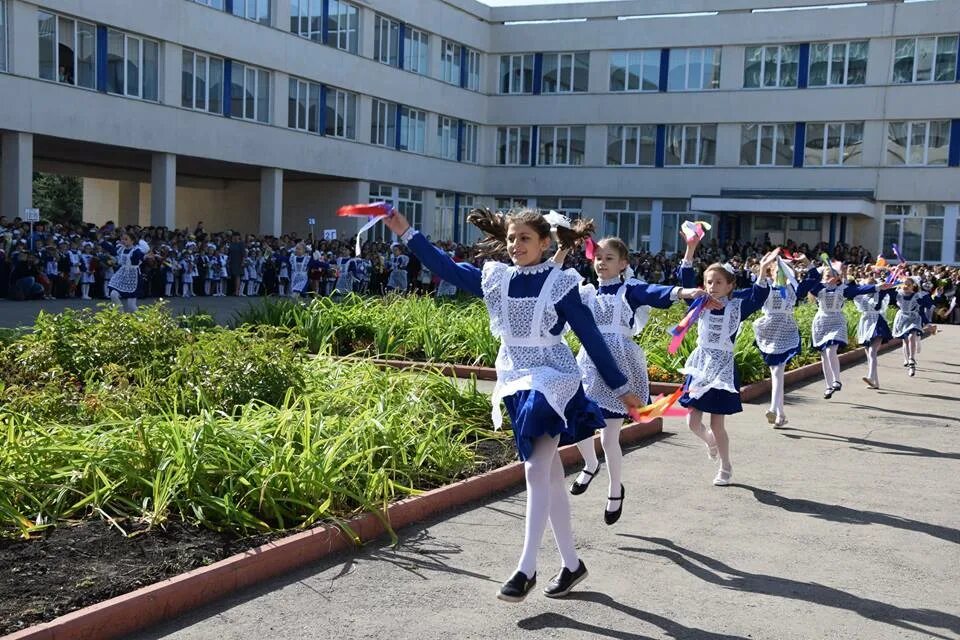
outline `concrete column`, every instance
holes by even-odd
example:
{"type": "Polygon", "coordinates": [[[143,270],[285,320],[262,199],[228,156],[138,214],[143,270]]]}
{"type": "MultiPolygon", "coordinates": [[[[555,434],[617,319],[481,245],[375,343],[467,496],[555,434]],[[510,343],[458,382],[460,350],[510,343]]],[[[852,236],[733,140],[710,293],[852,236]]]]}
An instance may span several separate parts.
{"type": "Polygon", "coordinates": [[[887,123],[882,121],[865,121],[864,126],[862,152],[862,166],[867,167],[881,167],[885,165],[885,161],[887,128],[887,123]]]}
{"type": "Polygon", "coordinates": [[[360,5],[359,10],[359,29],[360,29],[358,46],[359,54],[363,57],[368,59],[373,58],[374,52],[375,30],[375,11],[360,5]]]}
{"type": "Polygon", "coordinates": [[[10,220],[24,215],[24,209],[32,207],[33,137],[31,133],[13,132],[3,132],[2,137],[2,155],[0,155],[0,195],[0,211],[10,220]]]}
{"type": "Polygon", "coordinates": [[[740,124],[726,124],[720,123],[717,128],[716,159],[716,163],[718,167],[734,167],[739,166],[742,133],[740,124]]]}
{"type": "Polygon", "coordinates": [[[259,229],[260,235],[270,235],[279,237],[282,233],[283,169],[261,167],[260,192],[259,229]]]}
{"type": "Polygon", "coordinates": [[[592,167],[602,167],[606,166],[607,158],[607,125],[588,125],[586,128],[585,165],[592,167]]]}
{"type": "Polygon", "coordinates": [[[116,222],[118,226],[126,226],[139,224],[140,216],[140,182],[120,181],[118,185],[117,214],[117,218],[116,222]]]}
{"type": "Polygon", "coordinates": [[[597,229],[597,237],[603,237],[605,234],[603,216],[603,212],[605,204],[604,199],[596,198],[582,198],[582,218],[588,220],[593,219],[597,229]]]}
{"type": "Polygon", "coordinates": [[[363,143],[369,144],[371,139],[372,111],[372,98],[365,95],[358,95],[357,104],[357,141],[363,143]]]}
{"type": "Polygon", "coordinates": [[[432,189],[423,189],[423,223],[421,231],[425,235],[431,237],[432,240],[436,241],[440,224],[437,214],[437,204],[436,191],[432,189]]]}
{"type": "Polygon", "coordinates": [[[19,75],[34,78],[39,77],[39,52],[37,40],[38,35],[37,6],[23,2],[7,3],[8,17],[7,33],[8,41],[7,51],[9,56],[7,71],[19,75]]]}
{"type": "Polygon", "coordinates": [[[720,89],[733,90],[738,90],[743,88],[745,55],[745,46],[723,46],[721,53],[721,66],[720,89]]]}
{"type": "Polygon", "coordinates": [[[605,93],[609,91],[609,52],[595,50],[590,52],[589,57],[588,86],[589,93],[605,93]]]}
{"type": "Polygon", "coordinates": [[[659,252],[662,248],[663,240],[663,201],[659,199],[654,199],[651,216],[651,223],[649,239],[649,252],[655,254],[659,252]]]}
{"type": "Polygon", "coordinates": [[[270,0],[270,9],[271,23],[273,27],[285,32],[290,32],[290,4],[289,0],[270,0]]]}
{"type": "Polygon", "coordinates": [[[884,38],[871,38],[869,42],[866,81],[866,86],[879,86],[888,85],[892,80],[892,64],[895,41],[891,38],[884,38]]]}
{"type": "Polygon", "coordinates": [[[176,155],[168,153],[156,153],[152,155],[150,226],[162,226],[171,229],[176,228],[176,155]]]}
{"type": "Polygon", "coordinates": [[[161,44],[160,63],[160,91],[159,95],[161,103],[174,106],[180,106],[182,102],[182,54],[183,48],[179,45],[166,41],[161,44]]]}
{"type": "Polygon", "coordinates": [[[272,72],[271,77],[272,89],[270,93],[270,124],[281,127],[287,127],[289,123],[288,111],[289,89],[289,75],[279,72],[272,72]]]}

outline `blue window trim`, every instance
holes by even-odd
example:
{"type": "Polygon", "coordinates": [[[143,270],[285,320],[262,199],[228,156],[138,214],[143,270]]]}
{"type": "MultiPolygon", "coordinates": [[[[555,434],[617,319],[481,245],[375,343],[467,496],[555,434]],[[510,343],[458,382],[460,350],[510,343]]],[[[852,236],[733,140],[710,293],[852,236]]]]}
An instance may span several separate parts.
{"type": "Polygon", "coordinates": [[[668,88],[669,68],[670,51],[667,47],[661,50],[659,76],[659,92],[667,92],[668,88]]]}
{"type": "Polygon", "coordinates": [[[539,139],[538,141],[539,133],[539,127],[533,124],[531,135],[530,164],[530,166],[536,166],[536,161],[538,153],[539,139]]]}
{"type": "Polygon", "coordinates": [[[108,47],[108,38],[107,27],[103,25],[97,25],[96,32],[96,87],[98,91],[106,93],[107,89],[107,69],[108,47]]]}
{"type": "Polygon", "coordinates": [[[232,59],[224,59],[223,102],[224,108],[223,115],[228,118],[232,117],[232,63],[232,59]]]}
{"type": "Polygon", "coordinates": [[[457,141],[456,158],[457,162],[463,162],[463,145],[464,123],[464,119],[459,119],[457,126],[457,141]]]}
{"type": "Polygon", "coordinates": [[[326,135],[327,97],[327,85],[321,83],[320,90],[320,102],[319,107],[320,111],[319,116],[319,131],[320,135],[326,135]]]}
{"type": "Polygon", "coordinates": [[[226,13],[233,14],[234,4],[234,0],[225,0],[224,7],[225,5],[224,12],[226,13]]]}
{"type": "Polygon", "coordinates": [[[329,0],[323,0],[322,5],[322,14],[321,37],[321,42],[325,45],[329,44],[329,27],[328,23],[329,15],[329,0]]]}
{"type": "MultiPolygon", "coordinates": [[[[956,71],[956,82],[960,83],[960,64],[958,64],[956,71]]],[[[960,61],[960,38],[958,38],[957,56],[957,60],[960,61]]],[[[960,259],[960,258],[955,257],[955,259],[960,259]]]]}
{"type": "Polygon", "coordinates": [[[795,137],[794,150],[793,167],[798,168],[803,167],[805,144],[805,122],[797,122],[795,125],[795,137]]]}
{"type": "Polygon", "coordinates": [[[460,214],[460,202],[461,194],[455,191],[454,196],[453,228],[453,240],[456,244],[460,242],[460,222],[459,218],[460,214]]]}
{"type": "Polygon", "coordinates": [[[395,141],[394,148],[398,150],[404,150],[401,146],[401,113],[403,106],[397,103],[395,113],[395,141]]]}
{"type": "Polygon", "coordinates": [[[542,88],[543,55],[542,53],[534,53],[534,61],[533,94],[536,95],[540,95],[542,88]]]}
{"type": "Polygon", "coordinates": [[[847,221],[847,216],[840,216],[839,242],[846,242],[847,221]]]}
{"type": "Polygon", "coordinates": [[[468,73],[467,64],[468,54],[467,47],[461,44],[460,61],[460,75],[459,84],[461,88],[466,88],[468,84],[468,73]]]}
{"type": "Polygon", "coordinates": [[[836,244],[836,222],[838,217],[836,213],[831,213],[829,221],[830,228],[829,229],[829,243],[828,241],[829,250],[831,254],[836,244]]]}
{"type": "Polygon", "coordinates": [[[664,167],[665,163],[665,141],[666,125],[662,124],[658,124],[657,127],[656,138],[655,161],[655,167],[664,167]]]}
{"type": "Polygon", "coordinates": [[[952,167],[956,167],[960,166],[960,119],[953,119],[951,123],[951,132],[950,145],[948,155],[948,166],[952,167]]]}
{"type": "Polygon", "coordinates": [[[810,47],[809,43],[801,43],[799,51],[798,88],[803,89],[807,88],[808,84],[809,63],[810,47]]]}
{"type": "Polygon", "coordinates": [[[399,22],[398,37],[398,53],[397,68],[404,69],[405,38],[406,34],[406,23],[402,22],[399,22]]]}

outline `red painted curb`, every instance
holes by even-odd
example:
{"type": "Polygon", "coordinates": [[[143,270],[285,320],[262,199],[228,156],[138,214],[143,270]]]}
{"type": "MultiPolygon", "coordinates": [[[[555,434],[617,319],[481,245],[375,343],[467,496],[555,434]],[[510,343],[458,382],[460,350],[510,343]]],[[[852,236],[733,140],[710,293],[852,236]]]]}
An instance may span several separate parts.
{"type": "MultiPolygon", "coordinates": [[[[241,589],[314,562],[332,553],[350,548],[355,543],[336,525],[326,525],[277,540],[197,569],[70,613],[50,621],[4,636],[1,640],[109,640],[152,626],[241,589]]],[[[395,530],[451,509],[489,496],[524,482],[523,463],[515,462],[483,474],[392,503],[385,515],[395,530]]],[[[349,520],[346,524],[362,542],[373,540],[386,531],[384,523],[371,512],[349,520]]],[[[662,419],[651,423],[629,425],[621,431],[621,444],[631,445],[662,432],[662,419]]],[[[565,466],[581,460],[576,446],[567,446],[559,450],[565,466]]],[[[594,436],[595,447],[600,451],[599,436],[594,436]]]]}

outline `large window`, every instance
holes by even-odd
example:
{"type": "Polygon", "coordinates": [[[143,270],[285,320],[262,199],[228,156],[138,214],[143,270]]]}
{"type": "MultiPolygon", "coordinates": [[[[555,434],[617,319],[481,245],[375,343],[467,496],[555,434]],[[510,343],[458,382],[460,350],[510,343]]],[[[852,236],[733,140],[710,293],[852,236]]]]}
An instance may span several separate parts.
{"type": "Polygon", "coordinates": [[[609,52],[609,90],[613,92],[657,91],[659,87],[661,53],[659,49],[609,52]]]}
{"type": "Polygon", "coordinates": [[[582,217],[582,199],[578,198],[538,198],[537,203],[538,209],[545,212],[555,210],[571,219],[577,219],[582,217]]]}
{"type": "Polygon", "coordinates": [[[425,153],[426,149],[426,112],[419,110],[406,107],[401,107],[400,114],[400,149],[417,153],[425,153]]]}
{"type": "Polygon", "coordinates": [[[429,35],[425,32],[408,26],[405,31],[404,38],[404,63],[403,68],[410,71],[424,75],[428,73],[429,49],[429,35]]]}
{"type": "MultiPolygon", "coordinates": [[[[370,182],[369,203],[382,202],[386,202],[396,206],[392,185],[370,182]]],[[[390,242],[394,236],[387,226],[382,224],[377,224],[370,229],[369,236],[370,242],[390,242]]]]}
{"type": "Polygon", "coordinates": [[[653,206],[652,200],[646,199],[606,200],[604,206],[602,235],[618,237],[625,242],[630,249],[645,251],[649,250],[649,238],[651,226],[651,214],[653,206]]]}
{"type": "Polygon", "coordinates": [[[810,50],[808,86],[826,86],[865,85],[868,53],[869,48],[867,39],[861,41],[816,43],[811,45],[810,50]]]}
{"type": "Polygon", "coordinates": [[[400,35],[399,22],[378,14],[376,14],[375,21],[374,59],[382,63],[394,66],[399,66],[399,37],[400,35]]]}
{"type": "Polygon", "coordinates": [[[950,120],[940,121],[905,121],[888,123],[886,165],[947,165],[950,137],[950,120]]]}
{"type": "Polygon", "coordinates": [[[474,91],[479,91],[481,83],[480,78],[481,58],[481,54],[477,51],[471,49],[467,49],[467,88],[474,91]]]}
{"type": "Polygon", "coordinates": [[[7,23],[6,12],[6,8],[4,0],[0,0],[0,71],[5,71],[7,67],[7,41],[6,28],[7,23]]]}
{"type": "Polygon", "coordinates": [[[685,242],[680,233],[680,227],[684,221],[704,220],[712,223],[712,216],[698,212],[689,212],[689,199],[663,199],[662,204],[662,233],[661,250],[668,254],[683,252],[685,248],[685,242]]]}
{"type": "MultiPolygon", "coordinates": [[[[96,88],[96,27],[92,24],[44,12],[38,10],[39,74],[41,78],[88,88],[96,88]]],[[[0,2],[0,69],[5,69],[6,47],[4,2],[0,2]]]]}
{"type": "Polygon", "coordinates": [[[500,94],[518,94],[529,93],[533,92],[534,68],[534,58],[533,54],[500,55],[500,94]]]}
{"type": "Polygon", "coordinates": [[[478,163],[479,133],[480,127],[477,123],[464,122],[461,142],[462,150],[462,161],[475,164],[478,163]]]}
{"type": "Polygon", "coordinates": [[[459,86],[461,81],[461,65],[462,45],[448,40],[444,39],[441,41],[440,52],[441,63],[440,72],[440,79],[447,83],[459,86]]]}
{"type": "Polygon", "coordinates": [[[354,140],[357,136],[356,130],[357,108],[357,94],[339,89],[328,87],[326,99],[325,133],[329,136],[354,140]]]}
{"type": "Polygon", "coordinates": [[[214,9],[221,10],[221,12],[224,8],[224,0],[194,0],[194,2],[208,6],[214,9]]]}
{"type": "Polygon", "coordinates": [[[883,249],[883,255],[889,258],[895,258],[891,249],[892,244],[897,244],[905,260],[921,262],[940,262],[942,258],[944,218],[945,210],[944,204],[928,203],[926,204],[889,204],[885,206],[883,249]]]}
{"type": "Polygon", "coordinates": [[[539,150],[537,162],[541,165],[582,165],[584,161],[585,139],[585,126],[540,126],[538,133],[539,150]]]}
{"type": "Polygon", "coordinates": [[[441,191],[437,191],[434,217],[434,221],[431,239],[435,241],[448,241],[453,239],[453,234],[455,214],[456,194],[452,192],[441,191]]]}
{"type": "Polygon", "coordinates": [[[791,123],[781,123],[777,124],[742,124],[741,160],[740,164],[746,166],[792,166],[793,162],[795,125],[791,123]]]}
{"type": "Polygon", "coordinates": [[[265,24],[269,24],[270,20],[270,14],[269,10],[270,0],[234,0],[233,7],[233,14],[240,17],[265,24]]]}
{"type": "Polygon", "coordinates": [[[760,88],[797,87],[799,59],[799,45],[746,46],[745,55],[744,82],[744,88],[760,88]]]}
{"type": "Polygon", "coordinates": [[[235,62],[232,65],[231,105],[231,116],[266,123],[270,123],[269,112],[270,80],[269,71],[235,62]]]}
{"type": "Polygon", "coordinates": [[[111,93],[157,101],[159,92],[159,44],[155,41],[111,29],[108,31],[107,90],[111,93]]]}
{"type": "Polygon", "coordinates": [[[858,166],[862,164],[863,129],[864,122],[840,122],[838,123],[807,123],[806,132],[804,159],[804,166],[828,166],[851,165],[858,166]]]}
{"type": "Polygon", "coordinates": [[[288,127],[313,133],[320,134],[320,104],[321,86],[317,84],[294,78],[290,78],[289,82],[288,117],[288,127]]]}
{"type": "MultiPolygon", "coordinates": [[[[397,207],[414,229],[422,228],[423,224],[423,190],[409,187],[398,187],[398,194],[397,207]]],[[[385,225],[376,225],[379,226],[387,226],[385,225]]]]}
{"type": "Polygon", "coordinates": [[[531,127],[527,126],[514,126],[512,127],[498,127],[496,164],[501,165],[530,165],[531,127]]]}
{"type": "Polygon", "coordinates": [[[460,211],[459,222],[461,230],[460,237],[460,242],[464,244],[472,244],[476,242],[480,239],[481,233],[477,227],[467,221],[467,216],[471,210],[477,207],[478,197],[473,195],[461,195],[460,200],[460,211]]]}
{"type": "Polygon", "coordinates": [[[669,61],[668,86],[668,91],[719,89],[721,56],[721,50],[717,48],[682,48],[680,49],[671,49],[669,61]]]}
{"type": "Polygon", "coordinates": [[[182,98],[181,103],[183,107],[222,115],[223,109],[223,95],[224,61],[220,58],[202,53],[184,49],[182,53],[182,98]]]}
{"type": "Polygon", "coordinates": [[[957,64],[958,37],[954,35],[947,36],[896,39],[894,51],[893,83],[952,82],[956,79],[957,64]]]}
{"type": "Polygon", "coordinates": [[[372,102],[371,139],[371,143],[376,145],[392,147],[396,145],[396,127],[397,105],[393,103],[375,99],[372,102]]]}
{"type": "Polygon", "coordinates": [[[691,166],[714,165],[716,161],[716,132],[717,128],[716,124],[694,125],[687,124],[683,125],[669,125],[666,130],[665,165],[680,166],[691,166]]]}
{"type": "Polygon", "coordinates": [[[589,52],[577,52],[575,53],[548,53],[543,55],[542,78],[542,93],[559,93],[586,92],[588,88],[589,60],[589,52]]]}
{"type": "Polygon", "coordinates": [[[323,0],[290,0],[290,32],[317,42],[322,42],[323,26],[323,0]]]}
{"type": "Polygon", "coordinates": [[[657,126],[653,124],[643,125],[609,125],[607,133],[607,166],[655,166],[657,126]]]}
{"type": "Polygon", "coordinates": [[[458,120],[445,116],[439,116],[437,130],[437,155],[442,158],[450,160],[456,160],[459,141],[458,137],[459,127],[458,120]]]}
{"type": "Polygon", "coordinates": [[[360,14],[357,6],[343,0],[329,0],[327,23],[328,27],[328,45],[354,54],[358,54],[359,18],[360,14]]]}

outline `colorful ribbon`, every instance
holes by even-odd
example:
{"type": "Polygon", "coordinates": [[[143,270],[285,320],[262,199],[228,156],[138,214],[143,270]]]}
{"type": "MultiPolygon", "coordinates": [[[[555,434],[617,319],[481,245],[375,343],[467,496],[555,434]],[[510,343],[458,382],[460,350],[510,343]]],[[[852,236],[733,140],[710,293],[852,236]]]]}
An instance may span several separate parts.
{"type": "Polygon", "coordinates": [[[702,239],[706,231],[712,228],[708,222],[704,221],[684,221],[681,225],[681,230],[687,240],[690,241],[695,237],[699,239],[702,239]]]}
{"type": "Polygon", "coordinates": [[[791,270],[782,257],[776,256],[778,267],[777,274],[775,278],[775,283],[782,298],[786,298],[786,285],[788,284],[793,287],[795,291],[799,288],[799,284],[792,269],[791,270]]]}
{"type": "Polygon", "coordinates": [[[705,303],[708,296],[701,296],[693,301],[688,312],[680,322],[668,331],[673,337],[669,344],[668,349],[669,354],[675,354],[689,329],[699,318],[702,314],[705,308],[705,303]]]}
{"type": "Polygon", "coordinates": [[[683,394],[685,389],[682,384],[676,391],[665,397],[661,394],[649,404],[640,408],[630,408],[629,413],[630,417],[636,422],[641,423],[648,423],[660,417],[685,417],[690,411],[681,407],[672,407],[683,394]]]}
{"type": "Polygon", "coordinates": [[[596,250],[596,245],[590,236],[587,236],[584,241],[585,255],[588,260],[592,260],[595,258],[596,250]]]}
{"type": "Polygon", "coordinates": [[[361,245],[362,235],[379,221],[393,213],[393,207],[390,203],[383,201],[373,203],[346,205],[339,208],[336,214],[341,217],[362,217],[369,216],[370,218],[357,232],[355,251],[358,257],[362,254],[361,245]]]}
{"type": "Polygon", "coordinates": [[[894,254],[900,262],[901,264],[905,264],[906,262],[901,253],[897,244],[893,242],[892,249],[894,254]]]}

